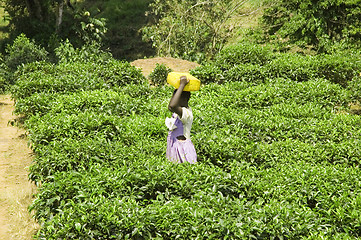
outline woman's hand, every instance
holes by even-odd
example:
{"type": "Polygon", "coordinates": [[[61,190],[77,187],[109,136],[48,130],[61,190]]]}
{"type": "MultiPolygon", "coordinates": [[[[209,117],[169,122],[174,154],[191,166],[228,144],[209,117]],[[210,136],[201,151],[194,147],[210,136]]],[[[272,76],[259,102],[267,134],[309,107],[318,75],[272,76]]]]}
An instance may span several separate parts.
{"type": "Polygon", "coordinates": [[[186,76],[181,76],[180,79],[180,85],[183,85],[184,86],[188,84],[189,82],[189,81],[186,76]]]}

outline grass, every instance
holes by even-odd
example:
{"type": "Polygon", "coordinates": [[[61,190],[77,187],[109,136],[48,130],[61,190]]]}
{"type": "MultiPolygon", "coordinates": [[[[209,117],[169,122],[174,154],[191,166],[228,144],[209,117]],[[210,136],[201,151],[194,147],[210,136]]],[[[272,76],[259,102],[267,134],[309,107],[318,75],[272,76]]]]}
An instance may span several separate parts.
{"type": "Polygon", "coordinates": [[[232,16],[230,20],[234,33],[232,38],[228,40],[227,45],[231,45],[236,43],[243,39],[246,35],[249,30],[256,28],[259,24],[259,19],[263,12],[264,7],[263,4],[264,0],[249,0],[244,3],[236,13],[232,16]]]}
{"type": "Polygon", "coordinates": [[[21,189],[13,189],[7,192],[7,198],[11,200],[9,209],[10,217],[9,222],[11,222],[10,229],[10,234],[13,239],[24,240],[32,239],[32,236],[36,234],[36,232],[39,228],[39,224],[32,218],[28,210],[28,206],[31,204],[34,199],[33,197],[36,192],[35,186],[29,182],[27,185],[21,187],[21,189]]]}

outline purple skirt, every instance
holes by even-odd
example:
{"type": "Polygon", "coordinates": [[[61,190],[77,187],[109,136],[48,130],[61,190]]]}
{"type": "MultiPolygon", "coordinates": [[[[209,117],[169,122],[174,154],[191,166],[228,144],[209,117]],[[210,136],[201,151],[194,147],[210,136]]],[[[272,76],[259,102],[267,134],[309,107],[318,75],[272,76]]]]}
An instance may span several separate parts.
{"type": "Polygon", "coordinates": [[[192,164],[197,162],[197,156],[194,145],[190,139],[183,140],[179,140],[175,137],[171,136],[173,135],[171,131],[170,131],[167,138],[167,150],[166,155],[168,159],[172,162],[177,163],[183,163],[187,162],[192,164]]]}

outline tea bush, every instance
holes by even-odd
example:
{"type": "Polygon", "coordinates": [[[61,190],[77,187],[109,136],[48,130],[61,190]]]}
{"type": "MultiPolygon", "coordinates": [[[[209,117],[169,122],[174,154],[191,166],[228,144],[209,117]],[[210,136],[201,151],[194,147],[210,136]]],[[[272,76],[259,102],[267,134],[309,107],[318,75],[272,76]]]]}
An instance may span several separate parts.
{"type": "Polygon", "coordinates": [[[0,52],[0,91],[1,93],[5,92],[6,87],[7,89],[8,84],[6,80],[6,79],[8,72],[7,66],[6,66],[4,62],[3,56],[0,52]]]}
{"type": "Polygon", "coordinates": [[[6,46],[6,53],[4,61],[9,70],[13,72],[21,65],[33,62],[47,60],[48,58],[48,52],[43,48],[35,44],[35,42],[26,37],[25,34],[20,34],[14,41],[11,45],[6,46]]]}
{"type": "Polygon", "coordinates": [[[349,91],[350,90],[353,100],[361,100],[361,73],[360,71],[360,76],[355,77],[350,83],[348,87],[349,91]]]}
{"type": "Polygon", "coordinates": [[[225,48],[216,56],[214,61],[191,70],[192,75],[193,74],[205,83],[214,82],[243,81],[247,81],[259,83],[274,78],[283,78],[290,79],[294,81],[307,81],[316,78],[322,78],[346,87],[353,78],[358,75],[361,67],[361,61],[357,52],[339,52],[332,54],[322,54],[313,56],[290,53],[274,53],[270,47],[265,47],[254,45],[247,43],[240,43],[237,45],[225,48]]]}
{"type": "Polygon", "coordinates": [[[295,81],[306,81],[311,80],[314,78],[323,78],[331,80],[322,75],[318,74],[318,68],[317,70],[318,62],[318,57],[312,56],[303,56],[295,54],[283,53],[282,54],[278,54],[276,58],[266,66],[265,66],[267,74],[270,78],[277,77],[289,78],[295,81]]]}
{"type": "MultiPolygon", "coordinates": [[[[346,90],[326,81],[302,82],[291,85],[289,81],[280,79],[261,85],[231,83],[220,86],[209,84],[192,97],[195,107],[194,139],[199,156],[204,161],[192,166],[171,164],[161,156],[165,150],[164,142],[166,137],[161,115],[166,115],[166,111],[149,111],[152,107],[132,114],[118,115],[114,112],[98,113],[100,102],[112,109],[111,99],[126,96],[110,90],[98,90],[57,96],[58,102],[73,102],[62,109],[59,103],[50,103],[58,114],[54,119],[54,112],[30,118],[28,125],[37,155],[36,163],[31,168],[34,179],[43,182],[41,190],[32,207],[36,210],[36,217],[46,225],[39,232],[38,238],[75,238],[91,236],[97,238],[176,237],[187,238],[202,237],[206,233],[216,239],[224,237],[243,238],[251,235],[268,238],[277,237],[301,238],[320,231],[329,236],[339,232],[339,228],[353,230],[358,218],[354,211],[358,204],[344,210],[348,218],[340,222],[344,215],[334,215],[342,205],[344,209],[357,194],[344,198],[341,192],[358,191],[359,173],[352,168],[353,164],[359,164],[359,140],[350,138],[360,135],[355,127],[360,125],[360,118],[333,114],[333,104],[347,100],[346,90]],[[237,101],[253,92],[259,97],[258,102],[250,101],[243,106],[237,101]],[[32,138],[34,133],[41,139],[49,139],[49,143],[43,143],[32,138]],[[75,115],[81,105],[88,108],[75,115]],[[349,183],[346,189],[336,181],[349,183]],[[341,194],[333,196],[333,202],[328,196],[332,192],[341,194]],[[195,224],[203,226],[196,230],[190,227],[195,224]],[[161,221],[165,216],[173,221],[161,221]],[[273,93],[277,94],[272,97],[262,97],[273,93]],[[353,131],[354,135],[343,134],[353,131]],[[330,188],[324,189],[326,182],[330,188]],[[108,102],[101,100],[108,98],[108,102]]],[[[165,109],[168,89],[156,88],[154,93],[146,96],[150,98],[146,105],[159,104],[165,109]]],[[[124,98],[124,102],[132,106],[134,100],[124,98]]],[[[349,236],[359,236],[356,231],[349,236]]]]}
{"type": "MultiPolygon", "coordinates": [[[[30,179],[39,185],[38,193],[31,207],[41,226],[37,234],[37,239],[246,239],[305,239],[342,237],[346,239],[360,239],[361,172],[359,168],[361,156],[361,116],[348,113],[348,104],[359,96],[353,91],[358,85],[358,76],[347,82],[347,87],[340,81],[328,80],[326,72],[347,80],[356,70],[351,66],[347,74],[339,72],[349,66],[340,64],[333,73],[327,64],[318,62],[317,56],[300,58],[289,54],[278,54],[255,47],[248,58],[245,48],[240,47],[237,58],[246,60],[244,64],[224,60],[201,66],[197,71],[209,79],[199,92],[192,93],[190,104],[195,115],[191,134],[198,154],[198,164],[173,164],[165,158],[167,130],[163,119],[170,114],[167,107],[173,88],[165,85],[152,89],[139,71],[128,63],[109,60],[84,63],[80,61],[54,64],[40,62],[27,65],[17,71],[18,80],[12,89],[16,102],[16,113],[25,115],[25,125],[35,157],[30,169],[30,179]],[[322,78],[317,69],[325,69],[322,78]]],[[[223,54],[227,60],[232,51],[223,54]]],[[[337,63],[337,58],[325,61],[337,63]]]]}
{"type": "Polygon", "coordinates": [[[68,41],[70,40],[65,40],[67,41],[64,41],[56,48],[54,50],[55,57],[57,62],[65,63],[70,62],[103,62],[112,58],[111,53],[107,52],[104,51],[100,49],[100,45],[95,42],[85,45],[80,48],[76,48],[68,41]]]}
{"type": "Polygon", "coordinates": [[[249,63],[250,64],[255,64],[264,65],[271,61],[274,57],[271,47],[267,46],[263,46],[256,44],[245,42],[241,42],[241,43],[234,45],[229,46],[222,49],[219,54],[216,55],[215,61],[216,65],[220,66],[222,70],[225,70],[231,68],[240,64],[240,63],[245,64],[249,63]]]}
{"type": "Polygon", "coordinates": [[[37,63],[29,67],[25,70],[21,70],[17,74],[18,78],[17,83],[13,86],[11,91],[12,95],[15,99],[22,99],[30,96],[35,93],[62,93],[78,91],[101,89],[109,89],[115,87],[123,86],[127,84],[146,84],[146,81],[140,70],[126,62],[115,60],[110,60],[100,65],[98,62],[82,62],[54,64],[48,63],[37,63]],[[40,68],[40,71],[35,70],[40,68]]]}
{"type": "Polygon", "coordinates": [[[351,53],[346,52],[346,53],[341,52],[336,54],[328,55],[319,55],[319,62],[317,67],[318,75],[330,80],[332,82],[337,83],[343,86],[347,86],[347,85],[355,76],[359,75],[360,71],[360,67],[361,63],[360,54],[359,52],[355,52],[351,53]]]}
{"type": "Polygon", "coordinates": [[[172,72],[172,69],[163,64],[160,64],[156,63],[156,65],[152,72],[150,73],[148,77],[152,84],[156,85],[157,86],[161,86],[165,84],[166,84],[167,80],[168,73],[172,72]]]}
{"type": "Polygon", "coordinates": [[[76,236],[88,236],[113,238],[129,236],[131,238],[145,236],[150,238],[163,237],[175,238],[178,234],[180,238],[221,238],[225,236],[236,238],[244,238],[250,236],[270,238],[275,237],[301,238],[311,233],[322,232],[330,236],[340,228],[355,231],[354,226],[359,224],[359,214],[356,210],[359,204],[357,196],[360,192],[359,170],[332,166],[316,167],[312,164],[278,165],[264,170],[240,165],[234,171],[227,173],[199,164],[193,167],[183,166],[176,167],[159,159],[149,159],[145,162],[112,170],[104,168],[94,168],[84,174],[77,172],[57,174],[53,183],[46,183],[42,188],[42,193],[34,204],[34,207],[41,207],[38,218],[49,218],[40,234],[44,237],[70,238],[76,236]],[[238,197],[230,197],[229,190],[238,192],[238,197]],[[342,213],[338,213],[342,207],[348,209],[342,213]],[[329,198],[331,192],[333,194],[331,202],[329,198]],[[51,214],[50,209],[58,209],[51,214]],[[201,227],[193,228],[194,224],[201,227]],[[200,236],[206,233],[210,236],[200,236]]]}
{"type": "MultiPolygon", "coordinates": [[[[61,112],[72,113],[74,112],[89,111],[101,113],[106,113],[110,115],[115,114],[119,116],[127,116],[134,114],[143,113],[147,111],[153,114],[159,113],[162,109],[158,108],[154,105],[148,104],[154,97],[155,94],[160,94],[164,95],[160,89],[156,91],[147,85],[141,85],[129,84],[120,88],[112,89],[106,89],[86,90],[67,94],[61,93],[54,94],[46,92],[35,93],[28,97],[17,99],[15,113],[25,113],[29,117],[33,115],[57,114],[61,112]]],[[[169,88],[165,87],[165,91],[169,94],[169,88]]]]}
{"type": "Polygon", "coordinates": [[[190,74],[191,73],[195,76],[200,79],[202,83],[206,84],[214,82],[215,83],[219,83],[223,82],[225,78],[224,76],[225,74],[224,73],[218,65],[211,63],[205,63],[207,64],[201,65],[199,66],[194,69],[190,70],[190,74]]]}
{"type": "Polygon", "coordinates": [[[8,92],[9,88],[14,82],[16,78],[13,76],[15,71],[19,68],[29,63],[40,61],[48,60],[48,52],[43,48],[35,44],[35,42],[29,39],[23,34],[20,34],[14,41],[11,45],[9,43],[6,47],[4,55],[0,54],[0,92],[8,92]]]}

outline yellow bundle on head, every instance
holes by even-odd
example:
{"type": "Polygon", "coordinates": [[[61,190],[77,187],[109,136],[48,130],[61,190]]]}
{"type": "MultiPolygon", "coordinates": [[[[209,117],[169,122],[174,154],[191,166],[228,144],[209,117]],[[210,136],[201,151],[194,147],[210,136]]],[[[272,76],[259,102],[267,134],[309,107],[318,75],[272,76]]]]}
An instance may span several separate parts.
{"type": "Polygon", "coordinates": [[[185,86],[184,91],[198,91],[200,88],[200,80],[199,80],[190,74],[189,73],[181,72],[171,72],[168,74],[167,81],[169,84],[177,89],[179,88],[180,84],[180,77],[182,76],[186,76],[189,81],[189,83],[185,86]]]}

